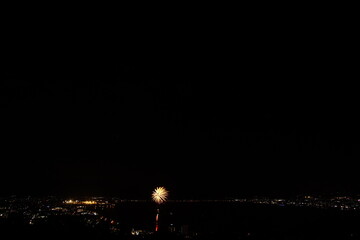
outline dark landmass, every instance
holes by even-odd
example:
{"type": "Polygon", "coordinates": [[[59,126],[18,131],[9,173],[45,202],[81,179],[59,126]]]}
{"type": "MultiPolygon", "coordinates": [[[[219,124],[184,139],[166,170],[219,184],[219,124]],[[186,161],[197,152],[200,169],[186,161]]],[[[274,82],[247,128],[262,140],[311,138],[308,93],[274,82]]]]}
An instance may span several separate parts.
{"type": "Polygon", "coordinates": [[[121,240],[152,239],[188,239],[192,240],[239,239],[257,239],[261,240],[270,239],[295,239],[299,240],[312,239],[360,239],[360,232],[358,227],[360,223],[360,213],[356,199],[345,197],[319,200],[309,196],[295,200],[260,198],[248,199],[218,200],[184,200],[170,201],[160,206],[145,200],[131,200],[96,198],[89,200],[66,200],[53,197],[43,198],[34,198],[30,197],[22,198],[11,197],[2,199],[0,207],[0,228],[1,234],[12,238],[59,239],[71,238],[76,239],[117,239],[121,240]],[[159,210],[159,230],[155,232],[155,215],[159,210]]]}

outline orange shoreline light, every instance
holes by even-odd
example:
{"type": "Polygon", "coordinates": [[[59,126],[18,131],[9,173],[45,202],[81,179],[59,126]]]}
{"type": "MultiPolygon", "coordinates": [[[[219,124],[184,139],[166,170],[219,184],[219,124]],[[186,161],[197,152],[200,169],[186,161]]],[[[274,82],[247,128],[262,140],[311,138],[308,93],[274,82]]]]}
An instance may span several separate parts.
{"type": "Polygon", "coordinates": [[[81,204],[86,205],[90,205],[101,204],[95,201],[85,200],[86,201],[72,200],[65,200],[64,203],[67,204],[74,204],[81,205],[81,204]]]}

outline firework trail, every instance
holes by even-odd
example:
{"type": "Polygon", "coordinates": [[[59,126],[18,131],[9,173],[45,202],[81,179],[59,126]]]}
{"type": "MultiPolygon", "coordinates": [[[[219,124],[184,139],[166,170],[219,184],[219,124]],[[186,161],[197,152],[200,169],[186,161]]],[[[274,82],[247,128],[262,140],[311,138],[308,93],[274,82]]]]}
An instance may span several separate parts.
{"type": "MultiPolygon", "coordinates": [[[[165,202],[166,202],[168,195],[168,191],[163,187],[156,187],[152,194],[152,200],[156,203],[160,205],[161,204],[165,202]]],[[[160,212],[158,207],[156,217],[156,222],[155,231],[157,232],[159,229],[159,214],[160,212]]]]}

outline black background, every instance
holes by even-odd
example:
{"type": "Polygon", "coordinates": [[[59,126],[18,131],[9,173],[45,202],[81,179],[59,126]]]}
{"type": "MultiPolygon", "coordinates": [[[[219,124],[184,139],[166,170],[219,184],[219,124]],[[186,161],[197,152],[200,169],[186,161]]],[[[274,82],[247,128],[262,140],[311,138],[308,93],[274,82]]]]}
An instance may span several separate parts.
{"type": "Polygon", "coordinates": [[[126,198],[147,198],[154,186],[163,185],[169,188],[173,198],[216,198],[259,195],[287,195],[307,193],[358,193],[356,162],[359,156],[358,97],[356,86],[354,34],[351,26],[351,15],[341,18],[332,13],[295,11],[291,8],[280,13],[254,10],[250,13],[245,10],[229,14],[212,12],[207,15],[184,15],[144,18],[130,17],[122,18],[117,14],[83,16],[76,13],[72,16],[47,12],[46,16],[35,14],[29,18],[6,18],[4,34],[6,42],[2,44],[5,53],[0,90],[2,123],[1,132],[2,149],[1,186],[2,194],[116,195],[126,198]]]}

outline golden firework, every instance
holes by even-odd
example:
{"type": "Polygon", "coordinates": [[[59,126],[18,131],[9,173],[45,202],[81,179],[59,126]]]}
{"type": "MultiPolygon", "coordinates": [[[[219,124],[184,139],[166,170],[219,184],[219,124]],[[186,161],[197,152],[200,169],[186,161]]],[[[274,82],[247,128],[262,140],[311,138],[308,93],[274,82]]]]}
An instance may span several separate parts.
{"type": "Polygon", "coordinates": [[[157,203],[158,204],[164,203],[167,199],[168,195],[168,191],[163,187],[158,187],[153,191],[152,196],[153,201],[157,203]]]}

